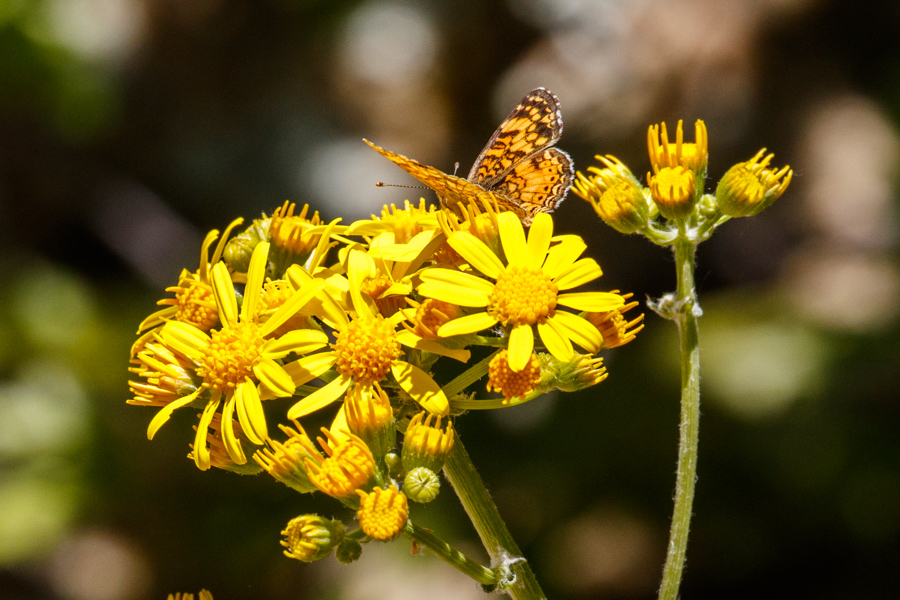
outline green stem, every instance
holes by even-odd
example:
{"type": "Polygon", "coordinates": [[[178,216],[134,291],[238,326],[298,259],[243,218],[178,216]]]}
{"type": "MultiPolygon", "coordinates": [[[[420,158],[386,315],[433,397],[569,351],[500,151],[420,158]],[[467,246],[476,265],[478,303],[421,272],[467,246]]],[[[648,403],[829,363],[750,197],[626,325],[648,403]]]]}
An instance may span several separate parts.
{"type": "Polygon", "coordinates": [[[472,366],[447,384],[443,386],[443,390],[447,398],[451,398],[471,385],[488,373],[490,361],[496,354],[499,350],[491,354],[478,363],[472,366]]]}
{"type": "Polygon", "coordinates": [[[699,400],[699,337],[698,318],[700,311],[696,298],[694,286],[694,258],[696,246],[682,235],[675,243],[675,259],[677,274],[676,322],[679,330],[681,355],[681,418],[678,463],[673,515],[666,561],[659,593],[659,600],[676,600],[682,577],[691,518],[696,478],[700,413],[699,400]]]}
{"type": "Polygon", "coordinates": [[[418,526],[408,521],[403,531],[404,536],[429,550],[443,560],[484,586],[496,586],[498,578],[495,572],[470,559],[433,534],[431,531],[418,526]]]}
{"type": "Polygon", "coordinates": [[[496,570],[507,568],[514,579],[507,577],[500,584],[514,600],[537,600],[545,597],[530,566],[522,557],[521,551],[510,534],[471,459],[457,436],[452,449],[444,466],[445,473],[458,496],[491,558],[496,570]]]}

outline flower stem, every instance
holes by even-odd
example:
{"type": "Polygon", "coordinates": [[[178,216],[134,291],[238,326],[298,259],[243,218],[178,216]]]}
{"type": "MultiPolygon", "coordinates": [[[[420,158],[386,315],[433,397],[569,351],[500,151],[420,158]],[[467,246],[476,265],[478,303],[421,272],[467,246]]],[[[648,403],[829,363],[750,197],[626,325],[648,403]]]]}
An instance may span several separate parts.
{"type": "Polygon", "coordinates": [[[445,473],[458,496],[491,558],[492,563],[503,577],[499,584],[515,600],[536,600],[546,598],[530,566],[522,557],[521,551],[510,534],[471,459],[457,436],[452,449],[444,466],[445,473]]]}
{"type": "Polygon", "coordinates": [[[403,531],[404,536],[422,546],[427,548],[440,558],[484,586],[493,586],[497,584],[498,578],[495,572],[468,558],[429,531],[408,521],[403,531]]]}
{"type": "Polygon", "coordinates": [[[667,556],[658,600],[677,600],[684,566],[696,479],[700,409],[699,404],[699,337],[698,318],[701,313],[694,290],[694,266],[695,244],[681,235],[675,243],[675,260],[677,272],[676,313],[675,320],[679,331],[681,355],[681,417],[678,464],[674,505],[667,556]]]}

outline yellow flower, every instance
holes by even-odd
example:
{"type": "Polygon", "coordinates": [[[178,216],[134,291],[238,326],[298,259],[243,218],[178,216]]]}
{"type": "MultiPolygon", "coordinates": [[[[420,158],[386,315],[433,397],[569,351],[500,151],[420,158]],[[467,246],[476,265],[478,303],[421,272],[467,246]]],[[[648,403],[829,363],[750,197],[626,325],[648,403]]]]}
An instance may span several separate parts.
{"type": "Polygon", "coordinates": [[[360,508],[357,514],[362,531],[371,538],[383,541],[389,541],[394,539],[401,533],[408,519],[408,504],[406,496],[392,486],[386,490],[376,487],[368,494],[361,490],[357,492],[361,498],[360,508]]]}
{"type": "Polygon", "coordinates": [[[273,337],[273,333],[321,290],[323,282],[314,282],[298,291],[262,324],[254,318],[263,285],[269,246],[265,241],[257,246],[251,259],[242,304],[239,312],[233,283],[224,263],[220,262],[211,269],[211,279],[222,328],[208,334],[190,324],[174,321],[167,322],[155,335],[162,344],[192,361],[194,374],[203,381],[196,390],[166,404],[152,420],[148,429],[148,438],[152,438],[177,408],[193,404],[207,389],[209,393],[194,443],[195,462],[202,471],[210,467],[210,453],[206,446],[209,425],[218,409],[222,405],[222,438],[229,456],[235,464],[244,464],[247,460],[232,426],[235,410],[247,440],[256,445],[261,445],[268,435],[260,394],[270,397],[292,396],[296,387],[290,376],[276,360],[293,353],[302,355],[327,345],[327,334],[314,330],[292,331],[278,338],[273,337]]]}
{"type": "Polygon", "coordinates": [[[304,462],[309,479],[320,491],[337,498],[346,498],[368,483],[375,474],[375,465],[373,455],[362,439],[355,435],[347,433],[338,437],[325,428],[321,428],[325,438],[318,438],[319,443],[328,455],[327,459],[318,454],[307,457],[304,462]]]}
{"type": "Polygon", "coordinates": [[[504,405],[512,400],[522,398],[535,389],[541,380],[540,366],[537,358],[532,354],[531,360],[527,363],[525,368],[518,371],[511,370],[508,363],[508,354],[507,350],[501,350],[489,363],[489,380],[487,384],[487,391],[498,391],[504,395],[504,405]]]}
{"type": "Polygon", "coordinates": [[[679,120],[677,126],[675,143],[671,144],[668,139],[666,124],[652,125],[648,128],[648,151],[654,171],[669,168],[681,167],[691,170],[699,178],[705,177],[705,172],[708,159],[708,134],[705,124],[702,120],[697,120],[695,124],[695,143],[687,143],[683,142],[683,122],[679,120]]]}
{"type": "Polygon", "coordinates": [[[402,359],[401,345],[449,356],[464,362],[470,357],[467,351],[447,349],[434,341],[424,340],[406,330],[397,331],[398,326],[405,317],[401,312],[386,318],[374,311],[369,299],[363,295],[363,282],[375,272],[373,259],[363,251],[355,249],[350,251],[348,259],[348,276],[349,294],[356,317],[352,320],[343,312],[331,312],[331,319],[337,335],[331,351],[316,354],[286,366],[296,385],[312,380],[334,367],[339,376],[292,406],[288,413],[288,418],[297,419],[316,411],[340,399],[353,386],[368,386],[385,381],[390,374],[405,392],[429,412],[441,415],[449,414],[449,402],[440,387],[426,372],[402,359]]]}
{"type": "Polygon", "coordinates": [[[545,212],[537,215],[526,239],[521,221],[512,213],[501,213],[498,220],[506,264],[482,242],[467,232],[454,232],[447,241],[474,268],[495,283],[473,274],[441,268],[427,269],[421,273],[420,295],[465,307],[486,309],[445,323],[437,333],[443,337],[475,333],[492,327],[499,323],[509,330],[509,364],[513,371],[520,371],[526,367],[534,348],[534,326],[546,348],[563,361],[574,355],[572,340],[592,353],[599,351],[603,340],[596,328],[581,317],[557,307],[594,311],[614,310],[625,303],[620,295],[600,292],[559,293],[579,286],[598,278],[603,272],[593,259],[577,259],[587,246],[578,236],[563,236],[553,240],[553,220],[545,212]]]}
{"type": "Polygon", "coordinates": [[[751,216],[759,213],[777,199],[787,188],[794,174],[788,165],[777,171],[769,169],[769,165],[775,154],[764,155],[767,149],[763,148],[752,159],[735,165],[728,170],[717,187],[716,198],[721,212],[732,217],[751,216]]]}
{"type": "Polygon", "coordinates": [[[285,529],[280,533],[286,538],[281,541],[281,545],[287,548],[284,552],[287,557],[306,562],[312,562],[325,558],[330,555],[333,549],[340,544],[346,532],[344,526],[340,521],[329,519],[316,515],[309,514],[299,516],[289,521],[285,529]]]}
{"type": "Polygon", "coordinates": [[[578,172],[572,188],[574,192],[592,205],[596,213],[609,225],[622,233],[629,234],[646,227],[650,214],[649,204],[638,181],[626,166],[613,156],[595,156],[606,168],[588,167],[591,177],[578,172]]]}
{"type": "Polygon", "coordinates": [[[347,231],[347,235],[357,235],[372,236],[387,232],[393,234],[393,238],[397,243],[406,244],[421,232],[437,229],[437,218],[438,212],[434,206],[427,206],[423,197],[418,206],[411,204],[409,200],[405,200],[403,209],[399,209],[393,204],[383,207],[380,218],[372,214],[371,220],[362,220],[352,223],[347,231]]]}
{"type": "Polygon", "coordinates": [[[387,395],[377,383],[370,386],[354,386],[347,394],[344,406],[344,414],[349,431],[362,438],[376,456],[382,457],[390,451],[394,446],[396,435],[394,424],[393,410],[387,395]]]}
{"type": "Polygon", "coordinates": [[[296,421],[297,430],[279,424],[280,429],[289,436],[283,444],[270,438],[267,442],[271,449],[264,448],[256,452],[253,456],[254,460],[272,477],[289,487],[301,493],[313,492],[316,488],[310,481],[306,468],[305,461],[309,458],[321,457],[303,428],[296,421]]]}
{"type": "Polygon", "coordinates": [[[417,468],[424,467],[434,472],[440,471],[446,458],[452,449],[455,437],[452,422],[448,421],[445,429],[441,429],[441,418],[420,411],[411,419],[404,434],[404,439],[401,457],[404,469],[411,471],[417,468]]]}
{"type": "Polygon", "coordinates": [[[269,238],[273,246],[297,257],[298,262],[302,262],[312,251],[316,247],[323,228],[323,223],[316,211],[312,217],[307,218],[309,206],[305,204],[298,215],[294,215],[295,204],[285,200],[283,205],[275,210],[269,226],[269,238]]]}
{"type": "MultiPolygon", "coordinates": [[[[194,600],[194,595],[190,593],[182,593],[168,594],[167,600],[194,600]]],[[[213,600],[213,596],[208,590],[202,589],[199,593],[199,600],[213,600]]]]}
{"type": "Polygon", "coordinates": [[[441,326],[452,320],[463,316],[461,309],[456,305],[427,297],[421,304],[408,298],[407,301],[413,309],[404,309],[403,311],[409,321],[413,323],[412,327],[404,323],[405,327],[421,338],[429,340],[435,340],[440,339],[437,332],[441,326]]]}
{"type": "Polygon", "coordinates": [[[648,174],[648,180],[652,196],[661,214],[668,219],[681,219],[690,215],[696,202],[695,186],[696,182],[694,172],[680,166],[659,168],[654,175],[648,174]]]}
{"type": "MultiPolygon", "coordinates": [[[[176,298],[161,299],[157,304],[168,307],[150,315],[139,325],[138,333],[157,327],[170,320],[176,320],[190,324],[203,331],[208,331],[218,323],[218,316],[210,279],[211,266],[219,262],[226,242],[231,231],[244,221],[239,218],[230,223],[216,246],[211,259],[209,257],[209,249],[219,236],[219,230],[214,230],[208,233],[202,244],[199,269],[195,272],[182,271],[178,284],[165,290],[174,293],[176,298]]],[[[134,348],[131,355],[134,355],[139,348],[134,348]]]]}
{"type": "MultiPolygon", "coordinates": [[[[624,345],[633,340],[638,332],[644,327],[643,322],[644,315],[642,314],[630,321],[625,320],[624,314],[637,306],[638,302],[634,301],[626,304],[613,311],[597,312],[588,312],[583,316],[598,329],[603,337],[603,348],[612,348],[624,345]]],[[[626,294],[622,298],[627,302],[634,294],[626,294]]]]}

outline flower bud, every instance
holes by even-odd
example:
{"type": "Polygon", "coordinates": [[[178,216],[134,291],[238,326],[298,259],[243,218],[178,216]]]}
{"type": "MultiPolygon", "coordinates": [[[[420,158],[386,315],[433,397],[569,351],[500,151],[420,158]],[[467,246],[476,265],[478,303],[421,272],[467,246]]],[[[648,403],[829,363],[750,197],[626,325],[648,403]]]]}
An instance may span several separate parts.
{"type": "Polygon", "coordinates": [[[254,250],[260,241],[267,241],[271,219],[267,218],[256,219],[241,233],[230,239],[224,249],[223,259],[230,269],[236,272],[245,273],[249,270],[250,260],[254,250]]]}
{"type": "Polygon", "coordinates": [[[727,171],[717,187],[716,193],[719,209],[723,214],[733,217],[752,216],[757,214],[774,202],[785,190],[791,181],[793,173],[788,165],[777,171],[770,170],[768,166],[775,154],[770,154],[764,157],[765,149],[762,149],[749,161],[736,164],[727,171]]]}
{"type": "Polygon", "coordinates": [[[539,358],[541,365],[541,382],[537,388],[540,393],[545,393],[555,389],[567,392],[577,391],[598,384],[607,378],[607,372],[603,364],[603,359],[577,354],[572,358],[566,361],[561,361],[549,354],[539,354],[539,358]]]}
{"type": "Polygon", "coordinates": [[[335,551],[336,559],[343,564],[349,564],[359,559],[362,552],[361,544],[356,540],[350,537],[345,537],[338,546],[335,551]]]}
{"type": "Polygon", "coordinates": [[[408,472],[404,478],[403,491],[408,497],[412,501],[420,503],[428,503],[436,498],[440,490],[440,480],[437,474],[425,467],[418,467],[408,472]]]}
{"type": "Polygon", "coordinates": [[[693,172],[681,166],[665,167],[657,171],[652,175],[648,173],[648,178],[651,194],[661,214],[668,219],[682,219],[690,215],[696,202],[695,187],[696,179],[693,172]]]}
{"type": "Polygon", "coordinates": [[[299,431],[283,426],[279,427],[290,437],[283,443],[270,439],[268,443],[272,450],[265,448],[253,454],[255,461],[267,472],[278,481],[301,493],[313,492],[317,489],[310,480],[305,463],[309,458],[314,457],[322,458],[307,435],[303,428],[298,425],[299,431]]]}
{"type": "Polygon", "coordinates": [[[441,417],[433,415],[423,411],[413,417],[406,429],[402,451],[402,460],[404,469],[410,471],[419,467],[425,467],[434,472],[440,471],[446,458],[453,446],[454,436],[452,423],[448,422],[446,430],[441,429],[441,417]]]}
{"type": "Polygon", "coordinates": [[[396,436],[392,409],[389,398],[377,383],[372,386],[355,386],[348,391],[344,407],[349,429],[363,440],[372,452],[375,457],[381,457],[385,455],[394,447],[396,436]]]}
{"type": "Polygon", "coordinates": [[[590,203],[598,215],[609,225],[624,234],[630,234],[645,228],[650,217],[650,207],[642,189],[636,179],[627,167],[612,156],[596,156],[607,168],[588,167],[588,171],[593,175],[588,177],[579,172],[572,188],[574,193],[590,203]]]}
{"type": "Polygon", "coordinates": [[[287,556],[305,562],[312,562],[327,557],[336,546],[344,539],[345,527],[341,522],[310,514],[299,516],[291,520],[282,533],[285,537],[280,544],[289,549],[283,552],[287,556]]]}

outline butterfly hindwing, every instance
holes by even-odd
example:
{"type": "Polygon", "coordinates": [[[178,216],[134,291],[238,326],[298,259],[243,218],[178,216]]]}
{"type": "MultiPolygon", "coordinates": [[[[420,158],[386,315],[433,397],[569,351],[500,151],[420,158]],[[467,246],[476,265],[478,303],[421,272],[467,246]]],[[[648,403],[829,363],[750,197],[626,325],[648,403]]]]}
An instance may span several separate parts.
{"type": "Polygon", "coordinates": [[[475,162],[467,178],[471,182],[489,189],[518,163],[543,149],[553,145],[559,140],[563,129],[559,100],[552,92],[543,88],[538,88],[528,94],[523,99],[497,129],[475,162]]]}
{"type": "Polygon", "coordinates": [[[548,148],[519,163],[490,189],[497,194],[511,199],[528,214],[532,216],[538,212],[552,212],[560,203],[568,191],[574,178],[574,168],[572,159],[567,153],[556,148],[548,148]]]}

